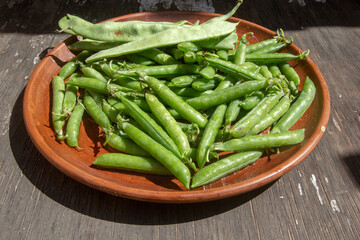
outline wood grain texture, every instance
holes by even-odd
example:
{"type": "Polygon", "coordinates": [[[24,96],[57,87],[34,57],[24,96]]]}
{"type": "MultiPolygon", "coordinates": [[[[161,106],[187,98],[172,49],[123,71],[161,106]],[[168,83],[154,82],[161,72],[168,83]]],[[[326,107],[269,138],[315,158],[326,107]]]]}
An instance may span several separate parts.
{"type": "Polygon", "coordinates": [[[188,1],[186,6],[178,1],[134,1],[70,1],[10,0],[0,2],[0,98],[1,102],[0,109],[0,221],[2,225],[0,239],[240,239],[360,239],[360,123],[359,108],[360,68],[359,63],[360,17],[358,1],[261,1],[246,1],[235,16],[251,21],[273,30],[282,27],[286,34],[294,37],[296,45],[303,49],[310,49],[311,58],[319,68],[328,84],[331,100],[331,115],[325,135],[310,156],[293,170],[274,183],[248,194],[212,202],[182,205],[145,203],[112,196],[85,186],[65,176],[43,158],[33,145],[26,131],[22,117],[22,106],[23,92],[30,75],[41,58],[50,49],[66,38],[66,34],[56,34],[57,20],[67,13],[75,14],[95,22],[144,9],[170,9],[195,10],[199,8],[209,11],[213,9],[219,13],[225,13],[234,5],[233,1],[188,1]]]}

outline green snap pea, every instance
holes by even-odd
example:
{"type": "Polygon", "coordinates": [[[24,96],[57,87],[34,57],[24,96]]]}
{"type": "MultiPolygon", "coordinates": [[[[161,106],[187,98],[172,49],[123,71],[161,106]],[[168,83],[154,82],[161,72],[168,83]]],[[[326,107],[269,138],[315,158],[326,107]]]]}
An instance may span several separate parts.
{"type": "Polygon", "coordinates": [[[216,86],[215,81],[214,79],[209,79],[201,78],[203,79],[199,79],[192,82],[192,88],[193,88],[199,91],[204,91],[212,89],[216,86]]]}
{"type": "Polygon", "coordinates": [[[172,56],[156,48],[151,48],[153,49],[148,49],[137,53],[140,55],[146,57],[160,64],[165,65],[176,64],[177,62],[172,56]]]}
{"type": "Polygon", "coordinates": [[[186,51],[188,52],[184,52],[184,58],[183,56],[184,62],[189,64],[191,63],[195,63],[196,61],[196,56],[195,52],[191,51],[186,51]]]}
{"type": "Polygon", "coordinates": [[[246,44],[248,42],[246,38],[247,35],[252,34],[254,33],[250,32],[242,35],[236,50],[235,53],[234,60],[233,58],[233,63],[239,65],[244,63],[245,62],[246,48],[247,47],[246,44]]]}
{"type": "Polygon", "coordinates": [[[203,48],[207,49],[226,50],[231,50],[235,48],[238,40],[238,36],[237,33],[234,32],[230,34],[219,38],[215,38],[204,41],[201,41],[197,43],[203,48]]]}
{"type": "Polygon", "coordinates": [[[110,132],[105,135],[106,139],[105,143],[115,150],[125,153],[137,156],[150,157],[150,156],[151,155],[141,148],[130,139],[121,136],[112,132],[110,132]]]}
{"type": "Polygon", "coordinates": [[[264,97],[264,95],[261,91],[257,91],[252,93],[243,100],[240,104],[241,107],[245,110],[250,110],[254,108],[264,97]]]}
{"type": "Polygon", "coordinates": [[[120,98],[126,109],[126,111],[136,122],[138,124],[143,128],[146,133],[163,146],[177,156],[181,156],[181,155],[177,146],[173,139],[164,131],[162,127],[158,125],[158,123],[145,112],[140,109],[136,104],[129,100],[124,97],[120,98]]]}
{"type": "Polygon", "coordinates": [[[96,158],[96,159],[93,163],[93,165],[102,167],[107,168],[112,168],[124,170],[128,170],[143,173],[147,173],[161,175],[172,175],[171,172],[156,160],[152,158],[147,157],[135,156],[119,153],[105,153],[96,158]]]}
{"type": "Polygon", "coordinates": [[[276,64],[286,62],[292,60],[300,60],[304,59],[309,55],[309,51],[306,51],[297,55],[296,55],[288,53],[276,53],[258,54],[254,53],[248,54],[246,56],[246,61],[257,63],[272,64],[272,63],[276,64]]]}
{"type": "Polygon", "coordinates": [[[284,64],[280,64],[279,67],[282,74],[290,81],[294,83],[297,88],[300,84],[300,78],[295,69],[291,67],[288,63],[282,63],[284,64]]]}
{"type": "Polygon", "coordinates": [[[213,144],[212,150],[221,151],[241,151],[258,150],[277,147],[293,145],[297,144],[303,141],[305,137],[305,129],[300,129],[292,131],[286,131],[278,133],[273,133],[269,134],[245,136],[240,138],[232,139],[226,142],[221,143],[221,142],[213,144]]]}
{"type": "Polygon", "coordinates": [[[203,49],[202,48],[202,47],[197,44],[193,42],[184,42],[177,44],[177,48],[183,52],[184,52],[184,53],[189,51],[193,52],[197,52],[203,49]]]}
{"type": "Polygon", "coordinates": [[[137,64],[143,65],[145,66],[152,65],[156,64],[154,63],[156,62],[146,57],[139,54],[133,53],[135,54],[129,54],[125,56],[131,61],[137,64]]]}
{"type": "Polygon", "coordinates": [[[67,135],[66,142],[67,144],[72,147],[78,147],[79,130],[81,123],[82,118],[84,113],[84,108],[81,104],[77,103],[75,107],[69,118],[67,122],[66,129],[66,137],[67,135]]]}
{"type": "Polygon", "coordinates": [[[196,123],[199,127],[203,128],[207,124],[207,120],[201,113],[197,111],[187,103],[184,101],[177,95],[171,90],[163,84],[157,79],[153,77],[147,76],[142,76],[141,78],[144,82],[150,86],[153,91],[155,91],[158,96],[165,102],[174,109],[186,119],[191,122],[196,123]]]}
{"type": "Polygon", "coordinates": [[[292,43],[293,42],[293,38],[291,36],[290,40],[287,40],[276,43],[270,44],[251,53],[259,54],[270,53],[274,53],[280,50],[286,46],[292,43]]]}
{"type": "Polygon", "coordinates": [[[236,123],[234,125],[230,130],[230,134],[234,137],[238,138],[244,136],[263,118],[276,104],[283,94],[281,93],[277,94],[270,94],[261,100],[261,102],[236,123]]]}
{"type": "Polygon", "coordinates": [[[219,50],[215,53],[218,55],[220,59],[225,60],[227,61],[228,59],[228,52],[224,50],[219,50]]]}
{"type": "Polygon", "coordinates": [[[218,131],[223,121],[224,116],[227,106],[224,104],[218,106],[212,115],[208,123],[205,128],[204,132],[201,139],[199,143],[198,149],[196,157],[197,164],[200,169],[202,168],[207,160],[207,153],[208,149],[215,140],[218,131]]]}
{"type": "Polygon", "coordinates": [[[100,73],[100,72],[93,68],[89,67],[83,67],[80,69],[82,73],[83,73],[85,77],[92,78],[94,78],[100,80],[104,82],[108,82],[108,79],[103,76],[104,75],[100,73]]]}
{"type": "Polygon", "coordinates": [[[85,109],[92,119],[106,132],[111,130],[112,128],[109,118],[107,116],[97,104],[94,99],[90,96],[90,94],[86,91],[84,95],[83,102],[85,109]]]}
{"type": "Polygon", "coordinates": [[[65,123],[66,114],[63,114],[62,109],[64,97],[65,87],[63,78],[59,76],[54,76],[52,79],[52,94],[53,92],[52,101],[53,101],[52,108],[52,121],[53,125],[56,135],[57,140],[62,140],[66,138],[66,134],[65,136],[63,132],[63,127],[65,123]]]}
{"type": "Polygon", "coordinates": [[[170,54],[175,58],[173,59],[178,60],[183,59],[184,53],[184,52],[175,47],[170,47],[168,50],[169,54],[170,54]]]}
{"type": "Polygon", "coordinates": [[[106,114],[110,121],[114,122],[112,123],[117,123],[117,116],[119,113],[116,109],[109,104],[105,99],[101,99],[103,100],[102,107],[103,112],[106,114]]]}
{"type": "Polygon", "coordinates": [[[265,79],[261,75],[248,70],[249,69],[244,68],[239,65],[226,61],[212,57],[205,57],[206,61],[212,66],[216,68],[225,73],[233,75],[241,79],[242,78],[246,80],[255,80],[255,79],[259,80],[263,80],[265,79]]]}
{"type": "Polygon", "coordinates": [[[231,124],[236,120],[239,114],[241,109],[240,105],[241,101],[240,99],[235,99],[229,103],[227,109],[225,113],[224,120],[225,118],[224,130],[225,134],[227,134],[229,133],[231,124]]]}
{"type": "MultiPolygon", "coordinates": [[[[196,168],[194,163],[190,162],[187,156],[190,150],[190,145],[186,135],[176,121],[172,116],[167,110],[165,106],[152,94],[146,94],[145,96],[148,103],[152,111],[152,112],[159,121],[161,125],[165,128],[166,131],[175,143],[180,153],[180,156],[178,156],[185,164],[190,166],[196,172],[196,168]]],[[[174,155],[177,156],[177,151],[174,155]]]]}
{"type": "Polygon", "coordinates": [[[208,90],[203,92],[199,91],[196,90],[190,87],[185,87],[181,88],[175,87],[169,87],[177,96],[184,97],[192,97],[190,98],[196,97],[213,92],[213,90],[208,90]]]}
{"type": "Polygon", "coordinates": [[[146,134],[134,126],[129,123],[125,122],[122,124],[124,130],[128,135],[135,143],[146,151],[154,158],[157,160],[164,166],[182,183],[183,183],[186,189],[189,189],[190,181],[190,177],[191,175],[189,170],[181,160],[179,159],[170,151],[154,140],[146,134]]]}
{"type": "Polygon", "coordinates": [[[204,68],[200,70],[199,75],[201,75],[203,78],[208,79],[213,79],[216,73],[215,69],[214,68],[210,66],[208,66],[204,67],[204,68]]]}
{"type": "Polygon", "coordinates": [[[247,46],[246,50],[246,54],[250,54],[260,49],[270,45],[278,43],[284,40],[285,38],[282,31],[280,33],[278,30],[277,35],[273,36],[273,38],[267,39],[248,46],[247,46]]]}
{"type": "Polygon", "coordinates": [[[214,92],[217,92],[229,87],[233,86],[232,82],[227,80],[223,80],[225,81],[220,82],[216,88],[215,87],[214,92]]]}
{"type": "Polygon", "coordinates": [[[248,81],[226,88],[221,91],[217,92],[213,92],[209,94],[206,94],[187,100],[187,103],[194,108],[198,110],[204,109],[208,109],[215,106],[232,101],[252,92],[259,90],[268,86],[268,82],[264,80],[255,80],[253,81],[248,81]]]}
{"type": "Polygon", "coordinates": [[[65,114],[70,115],[73,110],[76,104],[77,98],[78,87],[76,86],[66,85],[65,89],[63,105],[62,107],[63,109],[63,114],[65,114]]]}
{"type": "Polygon", "coordinates": [[[262,151],[250,151],[244,152],[236,153],[220,160],[210,164],[201,169],[193,176],[192,181],[191,188],[199,187],[210,183],[220,179],[253,163],[262,156],[262,151]]]}
{"type": "Polygon", "coordinates": [[[316,89],[315,85],[309,77],[306,77],[306,79],[302,90],[299,96],[295,101],[290,107],[288,111],[284,114],[274,126],[271,132],[274,133],[285,131],[289,130],[303,115],[310,106],[313,101],[315,97],[316,89]]]}
{"type": "Polygon", "coordinates": [[[65,79],[75,72],[77,70],[79,66],[76,60],[77,59],[73,59],[73,60],[67,62],[60,70],[59,74],[58,74],[61,78],[65,79]]]}
{"type": "Polygon", "coordinates": [[[286,113],[290,106],[290,101],[289,94],[285,94],[280,100],[266,116],[249,131],[248,135],[258,134],[259,133],[267,128],[277,121],[280,117],[286,113]]]}
{"type": "Polygon", "coordinates": [[[191,86],[191,85],[194,80],[201,78],[200,77],[199,75],[182,75],[184,76],[179,76],[172,79],[171,80],[171,84],[172,82],[175,87],[186,87],[191,86]]]}
{"type": "Polygon", "coordinates": [[[156,77],[163,76],[185,75],[197,74],[198,73],[200,68],[198,65],[194,64],[171,64],[171,65],[149,66],[147,66],[137,67],[127,71],[117,71],[116,74],[121,75],[129,77],[137,77],[137,72],[142,72],[147,75],[156,77]]]}
{"type": "Polygon", "coordinates": [[[272,74],[268,68],[269,67],[265,65],[261,65],[263,66],[260,66],[259,73],[264,77],[267,79],[268,79],[272,78],[272,74]]]}
{"type": "Polygon", "coordinates": [[[103,95],[102,93],[90,90],[87,90],[87,91],[91,96],[99,107],[101,109],[102,109],[102,105],[104,97],[104,93],[103,95]]]}

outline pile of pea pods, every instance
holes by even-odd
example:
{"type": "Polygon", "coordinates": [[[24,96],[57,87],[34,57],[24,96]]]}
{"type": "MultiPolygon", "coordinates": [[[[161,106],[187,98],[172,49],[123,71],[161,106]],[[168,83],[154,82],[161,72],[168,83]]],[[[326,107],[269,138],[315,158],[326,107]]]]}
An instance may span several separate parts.
{"type": "Polygon", "coordinates": [[[313,101],[316,89],[312,81],[306,76],[303,88],[299,92],[300,78],[288,61],[293,60],[300,61],[308,56],[308,51],[295,55],[279,51],[294,41],[291,37],[288,41],[281,30],[272,38],[249,45],[248,38],[254,36],[251,32],[238,37],[236,33],[237,24],[226,21],[237,9],[243,1],[239,1],[232,11],[225,15],[213,18],[206,22],[193,24],[183,21],[175,23],[134,21],[93,24],[75,16],[67,15],[58,23],[63,32],[83,37],[68,48],[79,53],[61,68],[59,74],[52,79],[53,100],[52,111],[52,123],[58,141],[64,141],[71,147],[78,147],[79,129],[85,113],[98,124],[105,139],[104,145],[108,145],[119,152],[106,153],[97,157],[93,164],[103,168],[114,168],[146,173],[174,176],[188,189],[206,185],[253,163],[265,153],[276,152],[282,146],[299,144],[304,140],[305,129],[289,130],[301,117],[313,101]]]}

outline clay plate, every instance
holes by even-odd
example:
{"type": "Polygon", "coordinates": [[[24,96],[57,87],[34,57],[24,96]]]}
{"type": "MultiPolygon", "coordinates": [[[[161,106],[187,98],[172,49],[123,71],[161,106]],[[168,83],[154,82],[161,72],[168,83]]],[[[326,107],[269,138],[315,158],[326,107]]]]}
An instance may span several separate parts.
{"type": "MultiPolygon", "coordinates": [[[[61,63],[70,59],[74,54],[66,47],[77,39],[74,37],[70,37],[55,47],[39,64],[31,76],[25,91],[23,108],[25,124],[32,141],[45,158],[62,172],[84,184],[108,193],[127,198],[145,201],[180,203],[208,201],[224,198],[244,193],[274,181],[292,169],[308,156],[318,143],[323,134],[329,118],[330,104],[328,89],[325,81],[315,64],[308,58],[300,62],[295,68],[302,80],[301,89],[306,75],[314,81],[317,89],[315,98],[311,106],[305,114],[291,129],[306,128],[306,136],[303,143],[285,150],[278,154],[271,155],[270,160],[266,157],[261,158],[254,164],[211,184],[192,190],[185,190],[181,183],[174,178],[147,174],[140,174],[123,171],[111,171],[94,168],[91,164],[99,154],[114,151],[109,148],[103,146],[104,138],[100,136],[98,127],[88,118],[84,118],[80,131],[79,144],[81,149],[77,150],[55,140],[54,134],[51,128],[50,116],[51,96],[50,84],[52,76],[57,75],[60,69],[61,63]]],[[[210,13],[196,12],[162,11],[164,12],[147,12],[131,14],[111,19],[115,21],[142,20],[149,21],[167,21],[176,22],[184,19],[194,23],[197,19],[202,22],[219,15],[210,13]]],[[[269,38],[276,33],[253,23],[232,17],[229,21],[236,22],[240,21],[236,31],[240,35],[247,32],[253,32],[256,38],[251,38],[249,42],[253,43],[269,38]]],[[[284,51],[296,54],[301,50],[292,44],[284,51]]]]}

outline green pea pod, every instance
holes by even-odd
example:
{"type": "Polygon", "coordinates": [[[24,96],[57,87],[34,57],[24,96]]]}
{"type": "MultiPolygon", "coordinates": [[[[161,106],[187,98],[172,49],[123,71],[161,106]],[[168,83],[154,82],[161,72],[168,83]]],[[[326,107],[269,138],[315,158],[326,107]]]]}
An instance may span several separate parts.
{"type": "Polygon", "coordinates": [[[279,65],[280,70],[285,76],[288,80],[294,83],[297,88],[300,84],[300,78],[295,69],[291,67],[288,63],[284,63],[279,65]]]}
{"type": "Polygon", "coordinates": [[[146,57],[139,54],[135,54],[135,53],[133,54],[129,54],[125,56],[131,61],[138,64],[146,66],[150,65],[154,65],[155,63],[154,61],[146,57]]]}
{"type": "Polygon", "coordinates": [[[204,91],[212,89],[216,86],[215,80],[213,79],[207,79],[204,78],[196,80],[192,83],[192,88],[193,88],[199,91],[204,91]]]}
{"type": "Polygon", "coordinates": [[[200,76],[196,75],[182,75],[184,76],[179,76],[172,79],[171,78],[171,83],[173,83],[175,87],[187,87],[191,85],[193,81],[200,78],[200,76]]]}
{"type": "Polygon", "coordinates": [[[172,46],[180,43],[189,41],[192,42],[210,39],[228,35],[236,30],[237,23],[233,23],[225,21],[221,23],[221,28],[219,28],[219,23],[217,22],[210,23],[198,25],[192,25],[188,27],[184,27],[172,28],[153,34],[147,37],[140,40],[136,40],[110,49],[100,51],[87,58],[86,62],[91,62],[102,59],[112,57],[116,57],[124,55],[131,53],[135,53],[143,51],[148,49],[161,47],[172,46]]]}
{"type": "Polygon", "coordinates": [[[276,64],[286,62],[292,60],[300,60],[304,59],[309,55],[309,51],[308,50],[296,55],[288,53],[278,53],[258,54],[254,53],[248,54],[246,56],[246,61],[257,63],[270,64],[276,64]]]}
{"type": "Polygon", "coordinates": [[[224,104],[218,106],[212,115],[208,123],[205,128],[203,135],[199,143],[198,149],[196,157],[197,164],[200,169],[202,168],[207,160],[207,155],[208,149],[215,140],[218,131],[223,121],[224,116],[227,106],[224,104]]]}
{"type": "Polygon", "coordinates": [[[112,129],[112,127],[109,119],[107,116],[97,104],[94,99],[90,96],[90,94],[86,91],[84,95],[83,102],[85,109],[87,112],[98,125],[106,132],[112,129]]]}
{"type": "Polygon", "coordinates": [[[80,104],[78,103],[75,107],[68,120],[66,127],[66,136],[67,134],[66,142],[69,146],[74,147],[78,147],[78,144],[79,130],[81,122],[84,112],[84,107],[80,104]]]}
{"type": "Polygon", "coordinates": [[[268,81],[263,80],[259,81],[258,79],[253,81],[248,81],[226,88],[221,91],[217,92],[213,92],[209,94],[205,94],[198,97],[187,100],[187,103],[194,108],[198,110],[204,109],[208,109],[215,106],[232,101],[248,94],[266,87],[269,85],[268,81]]]}
{"type": "Polygon", "coordinates": [[[303,141],[305,137],[305,129],[300,129],[292,131],[283,131],[285,132],[267,134],[246,136],[239,138],[233,139],[226,142],[221,143],[221,142],[213,144],[211,148],[212,150],[221,151],[241,151],[258,150],[277,147],[293,145],[297,144],[303,141]]]}
{"type": "MultiPolygon", "coordinates": [[[[180,153],[179,157],[185,164],[190,166],[195,172],[196,170],[195,165],[187,159],[186,155],[187,156],[190,150],[190,145],[188,141],[187,137],[171,114],[167,111],[166,107],[152,94],[145,94],[146,99],[152,111],[152,112],[159,121],[161,125],[165,128],[166,131],[175,143],[180,153]]],[[[177,151],[173,153],[177,156],[177,151]]]]}
{"type": "Polygon", "coordinates": [[[299,96],[295,101],[290,107],[288,111],[284,114],[274,126],[271,132],[274,133],[285,131],[289,130],[303,115],[310,106],[313,101],[315,97],[316,89],[315,85],[309,77],[306,77],[306,79],[302,90],[299,96]]]}
{"type": "Polygon", "coordinates": [[[274,107],[283,94],[279,93],[280,94],[273,94],[269,95],[262,99],[260,103],[236,123],[234,125],[230,130],[230,134],[234,137],[238,138],[246,135],[267,113],[268,112],[274,107]]]}
{"type": "Polygon", "coordinates": [[[65,79],[75,72],[79,66],[76,60],[74,59],[70,61],[69,61],[61,68],[59,73],[58,75],[64,79],[65,79]]]}
{"type": "Polygon", "coordinates": [[[83,67],[79,70],[81,70],[85,77],[92,78],[94,78],[100,80],[104,82],[108,82],[108,79],[104,77],[102,73],[101,73],[95,69],[91,67],[83,67]]]}
{"type": "Polygon", "coordinates": [[[197,43],[191,42],[184,42],[177,44],[177,49],[178,49],[185,53],[186,52],[190,51],[192,52],[196,52],[202,50],[202,46],[201,48],[197,43]]]}
{"type": "Polygon", "coordinates": [[[184,52],[179,49],[175,47],[171,47],[173,48],[168,49],[168,52],[173,56],[175,60],[179,60],[183,58],[184,54],[184,52]]]}
{"type": "Polygon", "coordinates": [[[53,92],[52,101],[53,101],[52,108],[52,121],[55,133],[56,133],[57,140],[62,140],[66,138],[64,135],[63,131],[63,127],[65,123],[66,114],[63,114],[62,109],[64,97],[65,87],[63,78],[58,76],[54,76],[52,79],[52,94],[53,92]]]}
{"type": "Polygon", "coordinates": [[[261,66],[260,67],[259,72],[261,75],[267,79],[268,79],[272,78],[272,74],[269,69],[268,66],[264,65],[263,65],[261,66]]]}
{"type": "Polygon", "coordinates": [[[156,121],[151,118],[147,113],[143,111],[133,102],[129,100],[124,97],[120,97],[120,98],[126,109],[126,112],[143,128],[145,132],[153,138],[153,139],[172,152],[177,156],[181,156],[181,155],[174,141],[162,128],[162,127],[157,124],[156,121]]]}
{"type": "Polygon", "coordinates": [[[205,167],[201,169],[193,176],[192,181],[191,188],[199,187],[210,183],[220,179],[253,163],[262,156],[262,151],[250,151],[246,152],[242,152],[234,154],[213,163],[212,163],[205,167]]]}
{"type": "Polygon", "coordinates": [[[196,61],[196,56],[195,52],[191,51],[188,51],[184,53],[184,57],[183,58],[185,63],[190,64],[195,63],[196,61]]]}
{"type": "Polygon", "coordinates": [[[176,64],[177,62],[172,56],[156,48],[152,48],[144,51],[138,52],[139,55],[146,57],[160,64],[165,65],[176,64]]]}
{"type": "Polygon", "coordinates": [[[197,111],[183,100],[177,95],[157,79],[149,76],[145,76],[143,75],[141,76],[140,76],[143,81],[150,86],[153,91],[165,102],[174,109],[186,119],[191,122],[195,123],[200,127],[204,127],[207,123],[207,119],[201,113],[197,111]]]}
{"type": "Polygon", "coordinates": [[[122,124],[124,130],[133,141],[139,146],[149,153],[153,157],[157,160],[165,167],[182,183],[183,183],[186,189],[189,189],[191,175],[189,170],[181,160],[179,159],[170,151],[154,140],[148,135],[129,123],[125,122],[122,124]]]}
{"type": "Polygon", "coordinates": [[[93,165],[106,168],[118,169],[127,170],[143,173],[147,173],[161,175],[172,175],[171,172],[156,160],[152,158],[147,157],[135,156],[119,153],[105,153],[96,158],[96,159],[93,163],[93,165]]]}
{"type": "Polygon", "coordinates": [[[151,155],[141,148],[130,139],[121,136],[112,132],[108,132],[105,136],[106,136],[106,140],[105,143],[114,149],[121,152],[137,156],[149,157],[151,155]]]}
{"type": "Polygon", "coordinates": [[[289,94],[284,95],[281,100],[275,105],[271,111],[267,113],[265,117],[250,130],[248,134],[249,135],[257,134],[263,131],[277,121],[280,117],[286,113],[290,106],[290,101],[289,94]]]}
{"type": "Polygon", "coordinates": [[[199,45],[203,48],[208,49],[227,50],[231,50],[235,48],[238,40],[238,36],[236,32],[234,32],[230,34],[219,38],[216,38],[198,42],[199,45]]]}
{"type": "Polygon", "coordinates": [[[77,98],[78,87],[76,86],[66,85],[65,89],[63,105],[63,113],[69,115],[70,115],[74,108],[76,104],[77,98]]]}
{"type": "Polygon", "coordinates": [[[110,121],[114,122],[112,123],[117,123],[117,116],[119,113],[116,109],[109,104],[105,99],[102,99],[102,109],[105,114],[106,114],[110,121]]]}

